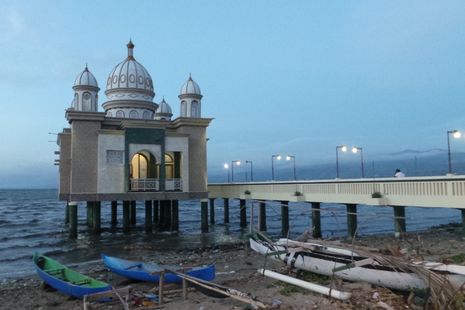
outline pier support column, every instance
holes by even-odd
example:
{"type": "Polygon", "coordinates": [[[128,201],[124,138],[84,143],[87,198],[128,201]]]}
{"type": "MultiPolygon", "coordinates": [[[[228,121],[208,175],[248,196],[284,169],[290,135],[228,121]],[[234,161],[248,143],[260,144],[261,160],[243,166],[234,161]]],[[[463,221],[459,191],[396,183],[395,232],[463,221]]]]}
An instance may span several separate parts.
{"type": "Polygon", "coordinates": [[[171,203],[171,223],[170,230],[173,231],[178,231],[179,229],[179,201],[177,200],[172,200],[171,203]]]}
{"type": "Polygon", "coordinates": [[[132,225],[136,225],[136,219],[137,213],[136,209],[137,205],[136,206],[136,201],[131,201],[130,204],[130,224],[132,225]]]}
{"type": "Polygon", "coordinates": [[[281,201],[281,214],[282,230],[282,234],[283,236],[287,236],[289,231],[289,202],[287,201],[281,201]]]}
{"type": "Polygon", "coordinates": [[[348,204],[346,205],[347,211],[347,219],[348,231],[349,237],[355,237],[357,229],[357,205],[355,204],[348,204]]]}
{"type": "Polygon", "coordinates": [[[118,202],[116,201],[112,201],[111,204],[111,226],[116,226],[117,224],[117,208],[118,202]]]}
{"type": "Polygon", "coordinates": [[[313,202],[311,203],[312,209],[312,218],[311,216],[312,222],[312,237],[315,238],[320,238],[322,237],[321,228],[321,220],[320,203],[318,202],[313,202]]]}
{"type": "Polygon", "coordinates": [[[65,208],[65,224],[69,224],[69,202],[67,202],[65,208]]]}
{"type": "Polygon", "coordinates": [[[240,199],[240,227],[243,228],[247,226],[246,211],[246,200],[244,199],[240,199]]]}
{"type": "Polygon", "coordinates": [[[215,224],[215,199],[213,198],[211,198],[209,199],[210,203],[210,224],[215,224]]]}
{"type": "Polygon", "coordinates": [[[171,219],[171,200],[161,200],[160,203],[160,230],[168,230],[170,229],[171,219]]]}
{"type": "Polygon", "coordinates": [[[93,215],[92,216],[92,232],[95,234],[100,234],[101,230],[101,202],[99,201],[95,201],[93,202],[92,203],[92,211],[93,215]]]}
{"type": "Polygon", "coordinates": [[[77,222],[78,224],[77,217],[77,203],[75,202],[70,202],[68,203],[69,217],[69,238],[75,239],[76,237],[77,239],[77,222]]]}
{"type": "Polygon", "coordinates": [[[462,226],[462,235],[465,236],[465,209],[461,209],[462,226]]]}
{"type": "Polygon", "coordinates": [[[228,198],[224,198],[223,200],[224,208],[224,222],[225,224],[229,223],[229,200],[228,198]]]}
{"type": "Polygon", "coordinates": [[[201,231],[204,232],[208,232],[208,200],[206,199],[202,200],[201,201],[201,231]]]}
{"type": "Polygon", "coordinates": [[[146,200],[145,203],[145,230],[147,233],[151,233],[153,225],[152,224],[152,201],[150,200],[146,200]]]}
{"type": "Polygon", "coordinates": [[[92,226],[93,218],[92,220],[93,212],[93,206],[92,202],[87,201],[86,203],[87,219],[87,226],[90,227],[92,226]]]}
{"type": "Polygon", "coordinates": [[[405,206],[394,206],[393,205],[394,215],[395,236],[395,237],[399,238],[400,237],[402,233],[406,232],[405,210],[405,206]]]}
{"type": "Polygon", "coordinates": [[[259,205],[259,231],[265,231],[267,230],[266,217],[266,203],[264,202],[260,202],[259,205]]]}
{"type": "Polygon", "coordinates": [[[130,201],[123,201],[123,232],[127,233],[128,232],[130,231],[130,201]]]}
{"type": "Polygon", "coordinates": [[[156,228],[157,227],[158,227],[160,220],[159,206],[159,202],[158,200],[154,200],[153,203],[153,222],[156,228]]]}

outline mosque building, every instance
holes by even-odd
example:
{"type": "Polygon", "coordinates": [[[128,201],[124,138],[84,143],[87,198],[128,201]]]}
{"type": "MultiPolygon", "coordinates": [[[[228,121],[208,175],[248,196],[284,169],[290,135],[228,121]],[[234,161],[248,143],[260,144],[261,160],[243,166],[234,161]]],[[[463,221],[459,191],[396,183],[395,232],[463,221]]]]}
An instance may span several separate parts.
{"type": "MultiPolygon", "coordinates": [[[[206,130],[212,118],[202,118],[201,113],[202,96],[199,85],[190,76],[182,86],[179,94],[180,116],[174,118],[170,105],[163,99],[158,103],[154,102],[155,90],[151,74],[134,58],[134,45],[131,41],[127,44],[128,56],[112,69],[106,81],[106,101],[102,103],[103,112],[99,111],[98,102],[100,89],[96,79],[87,66],[76,78],[73,86],[74,96],[71,107],[66,110],[65,116],[70,125],[58,135],[59,155],[59,199],[68,202],[86,201],[88,208],[88,221],[95,221],[95,216],[100,217],[100,201],[111,201],[115,214],[118,201],[123,202],[123,217],[127,215],[126,207],[134,206],[134,201],[146,201],[146,206],[160,204],[160,209],[154,209],[155,212],[162,212],[162,205],[177,206],[178,200],[195,199],[204,199],[208,197],[207,189],[206,148],[207,139],[206,130]]],[[[95,225],[100,226],[98,218],[95,225]]]]}

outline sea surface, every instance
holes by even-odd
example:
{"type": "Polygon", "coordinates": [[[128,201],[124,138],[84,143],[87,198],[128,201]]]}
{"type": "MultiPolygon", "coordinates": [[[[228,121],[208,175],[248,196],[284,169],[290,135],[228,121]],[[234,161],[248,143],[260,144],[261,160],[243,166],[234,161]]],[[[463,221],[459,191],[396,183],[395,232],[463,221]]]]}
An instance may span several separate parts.
{"type": "MultiPolygon", "coordinates": [[[[122,206],[118,208],[118,227],[110,228],[110,203],[102,203],[102,234],[98,236],[90,234],[86,222],[86,209],[84,203],[78,206],[78,238],[74,240],[68,239],[67,226],[64,222],[65,203],[57,200],[57,189],[23,190],[0,190],[0,279],[19,277],[34,273],[33,265],[31,261],[32,254],[37,251],[72,266],[97,261],[102,253],[127,257],[135,250],[146,249],[146,252],[162,257],[163,251],[174,250],[197,249],[201,247],[234,242],[246,238],[250,228],[240,229],[239,224],[239,209],[238,200],[230,200],[230,224],[223,224],[223,199],[217,199],[215,205],[216,225],[211,226],[209,233],[200,234],[200,201],[181,201],[179,207],[180,231],[176,233],[145,233],[143,226],[145,213],[143,201],[137,204],[137,224],[129,234],[123,234],[121,225],[122,219],[122,206]]],[[[460,210],[433,208],[423,208],[407,207],[406,211],[407,231],[417,231],[426,230],[434,226],[461,221],[460,210]]],[[[392,207],[380,207],[358,206],[358,234],[362,235],[392,233],[394,228],[392,207]]],[[[321,209],[322,232],[325,237],[337,237],[346,236],[346,210],[344,205],[322,204],[321,209]]],[[[310,229],[311,223],[311,209],[309,203],[290,203],[290,236],[295,237],[310,229]]],[[[268,232],[274,237],[279,237],[281,229],[280,207],[279,203],[268,203],[267,208],[267,222],[268,232]]],[[[253,203],[254,215],[254,225],[257,225],[258,204],[253,203]]],[[[250,214],[252,203],[247,201],[247,221],[250,225],[250,214]]]]}

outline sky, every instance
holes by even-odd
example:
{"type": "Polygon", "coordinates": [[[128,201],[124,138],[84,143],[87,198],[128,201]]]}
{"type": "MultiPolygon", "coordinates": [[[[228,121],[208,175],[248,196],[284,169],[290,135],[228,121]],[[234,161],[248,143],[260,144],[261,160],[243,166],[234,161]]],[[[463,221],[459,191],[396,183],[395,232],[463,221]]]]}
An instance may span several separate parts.
{"type": "MultiPolygon", "coordinates": [[[[190,72],[203,91],[202,116],[214,118],[208,130],[208,164],[210,173],[219,173],[224,162],[235,160],[252,160],[256,166],[269,166],[273,154],[293,154],[300,166],[334,161],[335,146],[344,144],[362,147],[367,160],[407,149],[418,150],[447,149],[446,130],[465,128],[465,7],[462,1],[175,1],[13,1],[3,0],[0,5],[0,89],[2,94],[0,120],[0,180],[16,179],[25,184],[55,181],[58,169],[53,165],[56,134],[68,125],[63,114],[73,98],[72,84],[86,63],[100,85],[99,105],[105,101],[104,88],[108,73],[127,56],[126,42],[132,37],[135,57],[153,77],[157,103],[163,98],[172,106],[175,117],[179,115],[179,91],[190,72]]],[[[452,142],[453,151],[465,151],[465,137],[452,142]]]]}

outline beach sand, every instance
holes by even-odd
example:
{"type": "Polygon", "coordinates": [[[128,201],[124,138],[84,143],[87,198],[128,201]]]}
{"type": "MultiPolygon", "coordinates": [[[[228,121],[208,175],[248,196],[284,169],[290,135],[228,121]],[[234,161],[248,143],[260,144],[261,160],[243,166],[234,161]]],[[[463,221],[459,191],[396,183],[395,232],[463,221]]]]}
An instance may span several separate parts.
{"type": "MultiPolygon", "coordinates": [[[[215,263],[217,276],[214,282],[251,294],[259,300],[278,309],[422,309],[422,299],[418,297],[408,300],[408,293],[393,292],[388,289],[364,283],[355,283],[339,280],[333,280],[332,285],[341,290],[352,292],[352,298],[348,301],[343,302],[285,284],[258,274],[256,269],[264,267],[265,258],[251,250],[245,243],[217,247],[169,252],[157,261],[162,263],[191,265],[197,265],[215,263]]],[[[447,225],[424,232],[404,234],[401,239],[388,235],[369,236],[358,238],[354,241],[356,245],[378,248],[382,253],[395,253],[402,252],[405,257],[463,264],[465,259],[465,243],[461,235],[461,227],[454,225],[447,225]]],[[[28,278],[5,280],[0,285],[0,309],[83,309],[83,302],[63,295],[44,286],[36,275],[28,278]]],[[[219,299],[208,297],[196,291],[190,291],[187,300],[183,300],[181,292],[165,297],[165,303],[159,308],[166,309],[252,309],[246,304],[229,298],[219,299]]],[[[101,262],[76,268],[79,271],[107,282],[117,287],[132,286],[133,295],[157,294],[156,284],[131,282],[107,271],[101,262]]],[[[268,258],[266,262],[266,268],[285,274],[296,276],[296,271],[268,258]]],[[[130,298],[130,309],[143,309],[142,305],[153,308],[158,306],[143,298],[130,298]]],[[[306,273],[298,276],[325,285],[331,285],[331,279],[306,273]]],[[[105,304],[92,303],[90,309],[122,309],[117,303],[105,304]]],[[[137,257],[137,249],[133,249],[131,259],[156,260],[155,257],[137,257]]],[[[351,240],[333,240],[333,242],[351,243],[351,240]]]]}

